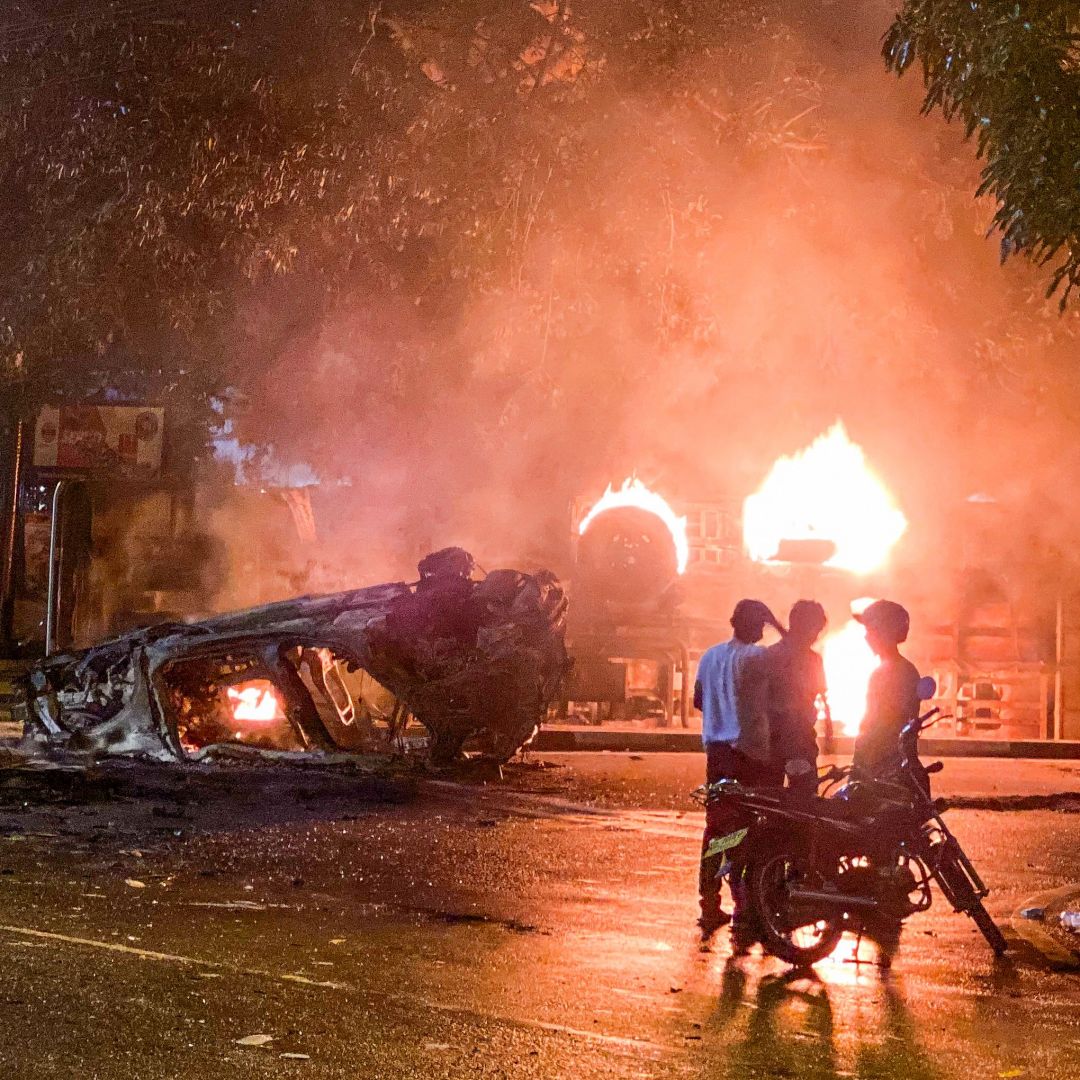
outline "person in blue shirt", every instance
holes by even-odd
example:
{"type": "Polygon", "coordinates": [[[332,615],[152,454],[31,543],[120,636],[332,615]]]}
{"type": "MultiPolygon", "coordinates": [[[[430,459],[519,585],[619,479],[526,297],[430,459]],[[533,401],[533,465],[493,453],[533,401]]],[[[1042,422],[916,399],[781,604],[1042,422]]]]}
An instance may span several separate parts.
{"type": "MultiPolygon", "coordinates": [[[[760,644],[766,624],[784,631],[767,605],[758,600],[744,599],[738,602],[731,617],[732,638],[705,651],[699,664],[693,702],[702,713],[702,740],[706,756],[706,778],[709,785],[723,779],[732,779],[753,786],[783,783],[771,765],[765,651],[760,644]]],[[[720,800],[708,805],[699,879],[700,916],[699,925],[704,941],[730,920],[736,933],[743,931],[745,900],[736,857],[732,877],[733,914],[730,918],[721,906],[719,872],[723,863],[723,853],[708,854],[710,842],[739,829],[740,823],[720,800]]]]}

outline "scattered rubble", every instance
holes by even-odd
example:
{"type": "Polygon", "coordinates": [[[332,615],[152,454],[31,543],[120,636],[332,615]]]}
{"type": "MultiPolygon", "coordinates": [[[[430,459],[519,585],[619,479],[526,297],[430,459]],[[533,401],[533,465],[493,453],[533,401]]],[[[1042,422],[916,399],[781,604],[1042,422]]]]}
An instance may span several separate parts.
{"type": "Polygon", "coordinates": [[[452,547],[423,559],[418,583],[392,583],[330,595],[299,598],[185,624],[172,623],[139,630],[80,652],[46,658],[30,671],[23,752],[39,756],[101,755],[189,761],[258,757],[268,761],[318,760],[330,764],[361,753],[400,751],[416,740],[419,722],[432,759],[446,762],[458,756],[467,742],[484,756],[504,762],[534,735],[568,668],[564,639],[567,599],[554,574],[496,570],[475,581],[471,555],[452,547]]]}

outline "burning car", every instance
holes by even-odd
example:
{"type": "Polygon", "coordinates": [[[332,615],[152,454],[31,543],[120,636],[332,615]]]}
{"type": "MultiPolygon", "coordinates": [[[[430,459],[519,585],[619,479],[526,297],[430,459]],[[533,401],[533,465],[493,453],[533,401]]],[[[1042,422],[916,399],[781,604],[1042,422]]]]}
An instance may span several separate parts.
{"type": "Polygon", "coordinates": [[[505,761],[532,737],[557,693],[568,666],[564,642],[567,601],[561,583],[550,572],[493,571],[476,581],[472,556],[451,547],[423,559],[418,582],[385,584],[322,596],[308,596],[187,623],[168,623],[132,632],[79,652],[48,657],[30,671],[25,741],[39,750],[76,750],[170,760],[199,760],[237,746],[267,751],[363,752],[401,746],[411,717],[425,728],[432,759],[445,762],[459,755],[468,743],[489,757],[505,761]]]}

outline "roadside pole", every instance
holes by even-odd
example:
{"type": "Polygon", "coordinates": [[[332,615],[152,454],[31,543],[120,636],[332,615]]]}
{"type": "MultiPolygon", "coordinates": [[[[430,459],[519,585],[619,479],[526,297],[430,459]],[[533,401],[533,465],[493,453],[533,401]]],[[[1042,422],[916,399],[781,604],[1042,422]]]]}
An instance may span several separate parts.
{"type": "Polygon", "coordinates": [[[18,509],[25,448],[25,422],[17,406],[12,411],[7,452],[4,456],[3,510],[2,519],[3,527],[0,536],[0,656],[11,656],[14,651],[14,615],[16,582],[16,546],[18,531],[18,509]]]}

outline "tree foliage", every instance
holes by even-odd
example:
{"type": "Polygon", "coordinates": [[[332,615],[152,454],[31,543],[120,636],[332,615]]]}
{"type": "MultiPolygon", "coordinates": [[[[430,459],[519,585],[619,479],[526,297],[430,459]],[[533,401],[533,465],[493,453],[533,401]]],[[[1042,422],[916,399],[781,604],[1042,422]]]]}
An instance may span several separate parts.
{"type": "Polygon", "coordinates": [[[1062,307],[1080,280],[1080,6],[1074,0],[906,0],[886,36],[883,49],[887,65],[900,75],[915,63],[921,68],[926,90],[923,112],[940,109],[946,119],[962,122],[968,137],[975,137],[978,154],[985,162],[978,194],[989,194],[998,203],[992,226],[1000,233],[1001,258],[1021,252],[1038,264],[1054,264],[1047,295],[1059,290],[1062,307]]]}
{"type": "MultiPolygon", "coordinates": [[[[302,332],[311,332],[334,306],[359,296],[393,314],[411,351],[418,345],[408,329],[453,321],[465,300],[512,282],[521,291],[528,251],[552,224],[552,204],[576,186],[581,205],[607,197],[589,185],[608,118],[672,94],[712,124],[732,126],[732,110],[713,107],[676,74],[690,55],[731,54],[730,29],[754,26],[754,6],[651,0],[572,6],[559,1],[283,0],[262,7],[238,0],[113,0],[105,5],[40,1],[22,4],[0,29],[0,195],[9,211],[0,225],[0,342],[8,371],[17,366],[65,379],[95,355],[153,356],[218,383],[249,374],[253,353],[265,367],[302,332]]],[[[643,117],[642,138],[670,139],[666,111],[643,117]]]]}
{"type": "Polygon", "coordinates": [[[408,497],[451,501],[454,494],[562,483],[568,496],[589,476],[655,459],[675,462],[687,487],[721,485],[712,472],[737,456],[688,444],[688,430],[725,432],[726,417],[774,416],[748,434],[749,452],[775,458],[776,431],[878,409],[867,429],[883,432],[899,408],[956,408],[976,396],[981,417],[988,385],[1025,414],[1059,407],[1052,371],[1075,352],[1071,323],[1046,310],[1041,284],[1023,266],[999,275],[982,242],[968,154],[951,152],[933,124],[901,119],[878,61],[876,12],[851,45],[851,4],[815,8],[785,0],[410,0],[23,0],[0,13],[0,362],[58,385],[116,386],[116,370],[136,371],[132,394],[209,397],[224,386],[250,392],[242,436],[291,448],[323,469],[398,483],[408,462],[408,497]]]}
{"type": "Polygon", "coordinates": [[[243,285],[293,273],[311,291],[313,312],[327,293],[354,287],[419,295],[430,305],[453,301],[444,283],[486,270],[485,245],[511,243],[528,224],[528,177],[558,166],[574,136],[564,115],[604,73],[610,51],[620,46],[639,62],[656,50],[631,47],[636,39],[662,38],[660,51],[674,52],[680,33],[666,34],[664,4],[616,4],[617,17],[590,21],[561,3],[450,3],[287,0],[271,4],[115,0],[105,5],[40,4],[46,17],[0,27],[0,193],[8,210],[0,229],[3,290],[0,317],[9,352],[57,357],[117,338],[159,349],[175,334],[187,351],[247,299],[243,285]]]}

